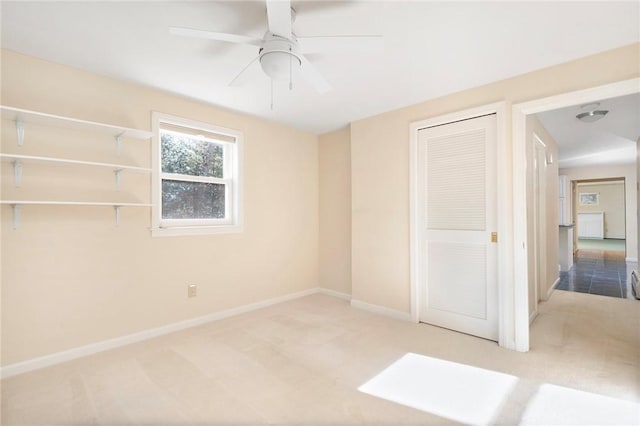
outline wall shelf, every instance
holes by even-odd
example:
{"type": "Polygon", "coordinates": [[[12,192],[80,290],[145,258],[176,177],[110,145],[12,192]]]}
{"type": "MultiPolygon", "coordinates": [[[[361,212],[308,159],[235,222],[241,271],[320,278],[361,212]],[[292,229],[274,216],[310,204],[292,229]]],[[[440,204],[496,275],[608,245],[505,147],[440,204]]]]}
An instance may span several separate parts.
{"type": "Polygon", "coordinates": [[[67,206],[91,206],[136,207],[151,207],[153,204],[143,203],[121,202],[104,202],[82,201],[61,201],[39,200],[0,200],[0,204],[21,205],[34,205],[67,206]]]}
{"type": "Polygon", "coordinates": [[[69,129],[92,131],[107,134],[113,137],[123,137],[142,140],[149,140],[152,136],[152,132],[107,124],[83,120],[28,110],[6,106],[0,106],[1,115],[3,120],[10,120],[21,124],[24,130],[24,124],[32,123],[69,129]]]}
{"type": "Polygon", "coordinates": [[[86,166],[110,168],[109,169],[143,173],[151,173],[151,169],[142,167],[121,164],[97,162],[62,158],[13,154],[8,154],[0,153],[0,161],[5,162],[20,161],[26,163],[44,164],[49,163],[54,163],[72,165],[82,165],[86,166]]]}
{"type": "Polygon", "coordinates": [[[17,154],[8,154],[0,153],[0,161],[12,163],[14,167],[14,186],[19,187],[22,180],[23,164],[52,164],[67,165],[84,166],[106,168],[112,169],[115,174],[116,182],[116,188],[120,189],[120,173],[124,171],[136,173],[151,173],[151,169],[141,167],[119,164],[88,161],[51,157],[23,155],[17,154]]]}
{"type": "MultiPolygon", "coordinates": [[[[36,124],[49,127],[51,132],[55,135],[56,129],[80,130],[113,137],[116,145],[116,154],[120,155],[121,143],[122,138],[140,140],[148,142],[152,136],[152,132],[50,114],[6,106],[0,106],[1,119],[15,122],[18,149],[23,146],[28,135],[28,124],[36,124]]],[[[120,190],[120,178],[122,172],[150,174],[152,169],[133,165],[55,157],[17,154],[13,153],[0,153],[0,162],[13,164],[14,187],[21,187],[23,166],[27,164],[36,165],[58,165],[74,167],[106,168],[114,171],[116,188],[120,190]]],[[[38,196],[32,199],[21,199],[17,194],[15,199],[0,200],[0,204],[10,205],[13,210],[13,228],[17,229],[20,222],[20,210],[24,206],[105,206],[114,208],[116,225],[120,223],[120,208],[125,207],[152,207],[149,203],[110,201],[76,201],[72,195],[69,200],[48,200],[42,199],[38,196]]]]}
{"type": "Polygon", "coordinates": [[[114,208],[115,216],[115,222],[116,226],[120,224],[120,211],[121,207],[151,207],[151,204],[143,203],[119,202],[103,202],[81,201],[61,201],[39,200],[0,200],[0,204],[6,204],[11,205],[13,212],[13,229],[17,229],[20,222],[20,217],[21,207],[25,205],[54,206],[106,206],[114,208]]]}

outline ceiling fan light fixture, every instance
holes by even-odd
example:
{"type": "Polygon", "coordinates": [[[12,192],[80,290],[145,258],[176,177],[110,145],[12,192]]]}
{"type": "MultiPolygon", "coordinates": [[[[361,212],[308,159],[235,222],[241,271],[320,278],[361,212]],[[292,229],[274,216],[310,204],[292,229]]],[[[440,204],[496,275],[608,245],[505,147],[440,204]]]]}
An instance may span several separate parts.
{"type": "Polygon", "coordinates": [[[261,39],[254,36],[241,35],[182,27],[169,27],[170,33],[175,35],[255,46],[259,48],[257,55],[229,82],[228,86],[233,86],[248,69],[257,67],[259,61],[262,71],[272,80],[289,80],[289,90],[293,90],[293,82],[299,79],[305,80],[320,94],[324,94],[332,89],[331,85],[325,80],[322,74],[304,54],[320,52],[345,45],[367,50],[367,46],[373,43],[381,47],[382,35],[329,35],[304,37],[307,41],[307,47],[301,49],[296,35],[293,31],[292,25],[295,20],[296,12],[291,6],[291,0],[266,0],[267,30],[261,39]]]}
{"type": "Polygon", "coordinates": [[[576,118],[583,122],[590,123],[597,121],[603,118],[610,111],[606,110],[592,110],[594,111],[590,111],[579,113],[581,114],[576,115],[576,118]]]}
{"type": "Polygon", "coordinates": [[[263,70],[272,80],[288,80],[292,77],[291,74],[296,74],[301,66],[301,60],[295,55],[287,51],[270,51],[260,55],[260,63],[263,70]]]}

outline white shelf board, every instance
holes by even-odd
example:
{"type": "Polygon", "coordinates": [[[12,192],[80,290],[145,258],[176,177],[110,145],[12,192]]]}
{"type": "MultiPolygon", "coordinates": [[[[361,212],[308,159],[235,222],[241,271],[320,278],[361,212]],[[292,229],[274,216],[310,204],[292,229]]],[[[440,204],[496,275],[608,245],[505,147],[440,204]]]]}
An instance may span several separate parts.
{"type": "Polygon", "coordinates": [[[0,153],[0,160],[3,162],[10,162],[18,160],[27,163],[46,163],[63,164],[109,168],[115,170],[122,170],[143,173],[150,173],[152,169],[148,168],[118,164],[95,162],[60,158],[50,157],[0,153]]]}
{"type": "Polygon", "coordinates": [[[40,200],[0,200],[0,204],[19,205],[40,205],[63,206],[104,206],[127,207],[151,207],[153,204],[141,203],[119,202],[98,202],[76,201],[62,201],[40,200]]]}
{"type": "Polygon", "coordinates": [[[0,110],[2,115],[2,119],[14,121],[21,120],[25,123],[34,123],[72,129],[96,131],[109,134],[114,137],[118,136],[144,140],[149,140],[152,136],[152,132],[148,131],[101,123],[83,120],[67,117],[44,113],[6,106],[0,106],[0,110]]]}

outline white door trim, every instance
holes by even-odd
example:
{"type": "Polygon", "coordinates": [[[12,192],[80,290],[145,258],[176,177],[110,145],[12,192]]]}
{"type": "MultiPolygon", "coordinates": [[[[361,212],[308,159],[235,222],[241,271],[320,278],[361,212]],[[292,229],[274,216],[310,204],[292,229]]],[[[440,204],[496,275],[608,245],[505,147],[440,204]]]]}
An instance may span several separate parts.
{"type": "Polygon", "coordinates": [[[497,192],[498,204],[497,208],[499,241],[498,248],[498,322],[499,334],[498,341],[501,346],[514,349],[514,316],[513,295],[509,287],[512,268],[511,251],[506,248],[511,247],[512,235],[512,212],[509,201],[511,197],[509,165],[507,153],[506,130],[506,115],[507,106],[505,102],[499,102],[410,123],[409,187],[410,193],[410,255],[411,301],[411,320],[417,323],[419,319],[419,285],[424,273],[421,268],[418,256],[422,249],[418,231],[419,227],[418,206],[418,133],[420,129],[473,118],[496,113],[497,135],[497,192]]]}
{"type": "Polygon", "coordinates": [[[547,277],[547,266],[546,257],[541,253],[547,245],[547,232],[548,234],[546,219],[547,209],[546,202],[547,184],[546,180],[547,168],[547,146],[537,133],[533,132],[533,152],[536,157],[537,166],[534,170],[534,189],[537,179],[538,191],[533,191],[534,215],[534,236],[535,240],[534,263],[535,280],[534,291],[535,302],[533,312],[530,313],[529,322],[531,323],[538,313],[539,301],[547,294],[541,290],[541,283],[546,285],[547,277]],[[540,161],[540,151],[542,151],[544,161],[540,161]]]}
{"type": "Polygon", "coordinates": [[[515,349],[519,351],[528,351],[529,347],[528,288],[527,248],[527,234],[526,171],[527,154],[526,149],[526,116],[532,114],[596,101],[608,98],[623,96],[640,92],[640,77],[610,84],[516,104],[512,106],[513,152],[513,222],[514,288],[515,298],[514,302],[515,314],[515,349]]]}

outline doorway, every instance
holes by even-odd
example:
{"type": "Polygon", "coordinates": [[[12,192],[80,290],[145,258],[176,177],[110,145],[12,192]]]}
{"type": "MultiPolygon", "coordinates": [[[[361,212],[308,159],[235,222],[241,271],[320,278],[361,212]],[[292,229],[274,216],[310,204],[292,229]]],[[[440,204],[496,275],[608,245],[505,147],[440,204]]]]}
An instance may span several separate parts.
{"type": "Polygon", "coordinates": [[[626,255],[626,186],[625,177],[615,177],[607,179],[601,179],[579,180],[575,181],[576,190],[574,194],[574,221],[577,231],[574,236],[576,252],[579,256],[581,250],[597,250],[617,252],[626,255]]]}
{"type": "Polygon", "coordinates": [[[631,272],[625,260],[626,254],[626,223],[625,219],[626,203],[626,183],[624,177],[604,179],[576,180],[572,181],[573,190],[573,221],[576,225],[576,231],[574,235],[574,266],[568,270],[560,272],[560,280],[555,288],[560,290],[620,298],[633,298],[632,292],[626,281],[631,272]]]}
{"type": "MultiPolygon", "coordinates": [[[[527,213],[530,203],[526,195],[528,186],[526,169],[528,156],[527,149],[527,116],[566,107],[586,104],[591,102],[640,93],[640,78],[633,79],[594,88],[564,94],[513,105],[513,129],[514,133],[513,148],[513,172],[514,182],[513,191],[514,213],[514,247],[515,345],[517,350],[526,352],[529,348],[529,337],[528,298],[529,279],[527,259],[529,251],[533,249],[527,237],[527,230],[528,224],[527,213]]],[[[637,261],[637,253],[634,257],[627,257],[627,261],[637,261]]],[[[637,240],[637,230],[633,231],[637,240]]]]}

